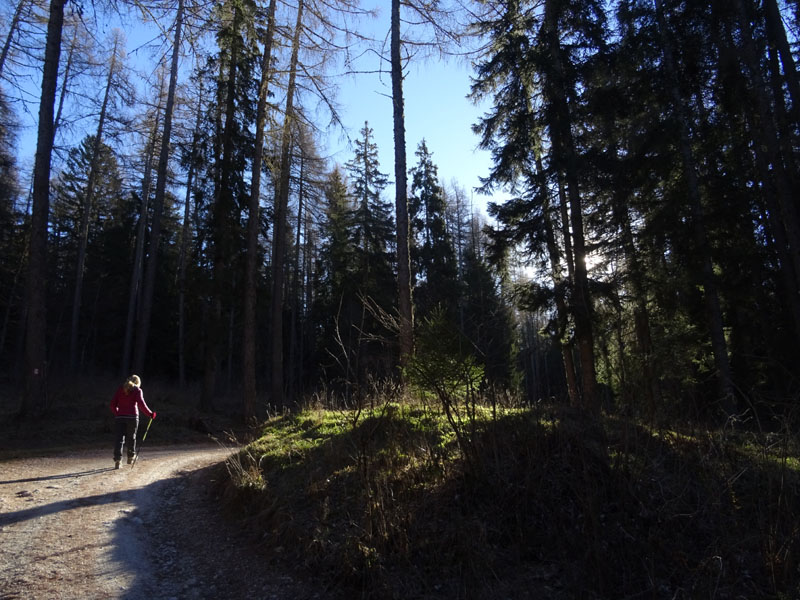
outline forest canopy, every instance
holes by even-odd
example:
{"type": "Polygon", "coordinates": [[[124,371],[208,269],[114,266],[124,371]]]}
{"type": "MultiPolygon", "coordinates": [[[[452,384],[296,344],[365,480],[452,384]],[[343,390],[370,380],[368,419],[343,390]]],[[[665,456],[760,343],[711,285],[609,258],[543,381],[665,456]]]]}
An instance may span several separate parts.
{"type": "Polygon", "coordinates": [[[0,81],[0,376],[19,390],[21,413],[45,410],[47,378],[139,373],[201,388],[199,407],[211,408],[220,395],[239,396],[245,418],[319,394],[341,402],[361,401],[376,386],[425,374],[468,381],[483,398],[566,402],[589,413],[614,410],[649,418],[756,419],[795,414],[800,341],[800,88],[796,66],[800,3],[796,0],[440,0],[392,0],[390,30],[375,32],[373,7],[357,0],[156,0],[100,2],[4,1],[0,81]],[[484,216],[468,201],[472,190],[439,178],[436,147],[404,137],[403,76],[410,68],[457,54],[472,64],[471,98],[488,109],[473,125],[476,143],[493,157],[479,192],[504,192],[484,216]],[[382,164],[370,122],[353,135],[352,155],[340,163],[325,157],[323,137],[339,126],[335,78],[365,54],[376,54],[391,83],[394,164],[382,164]],[[38,115],[35,165],[19,163],[19,125],[26,114],[38,115]],[[157,32],[151,45],[131,49],[115,24],[157,32]]]}

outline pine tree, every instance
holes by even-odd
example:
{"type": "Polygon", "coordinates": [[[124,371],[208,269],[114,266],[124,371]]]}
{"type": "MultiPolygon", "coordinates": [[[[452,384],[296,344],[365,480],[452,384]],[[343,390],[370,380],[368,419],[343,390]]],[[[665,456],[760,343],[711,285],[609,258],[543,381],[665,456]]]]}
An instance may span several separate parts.
{"type": "Polygon", "coordinates": [[[585,175],[580,169],[579,148],[573,130],[580,113],[581,66],[603,46],[603,12],[597,2],[561,2],[546,1],[542,10],[532,2],[500,3],[479,26],[491,39],[486,55],[479,65],[473,93],[477,99],[494,94],[494,109],[475,127],[482,135],[482,145],[493,152],[494,166],[486,182],[486,189],[503,184],[522,194],[506,208],[494,207],[503,227],[496,234],[500,255],[511,244],[524,241],[536,254],[546,250],[550,257],[555,298],[562,298],[564,306],[558,319],[564,330],[567,302],[580,369],[571,368],[572,355],[568,345],[562,349],[568,380],[579,371],[581,386],[570,386],[570,397],[591,412],[598,408],[596,384],[592,306],[586,262],[587,250],[585,216],[589,211],[584,195],[585,175]],[[580,48],[565,42],[576,38],[581,40],[580,48]],[[562,284],[563,270],[569,287],[567,294],[562,284]],[[551,207],[552,199],[558,199],[557,206],[551,207]]]}
{"type": "Polygon", "coordinates": [[[323,378],[335,388],[347,393],[347,382],[355,380],[353,369],[356,350],[357,326],[361,305],[354,291],[358,288],[356,266],[356,248],[353,243],[351,234],[354,218],[354,209],[343,174],[337,167],[329,175],[325,191],[325,216],[322,225],[322,232],[317,290],[313,307],[313,318],[319,333],[317,337],[317,362],[321,367],[323,378]]]}
{"type": "Polygon", "coordinates": [[[438,171],[424,139],[416,150],[417,164],[411,171],[412,181],[409,202],[409,220],[411,225],[412,255],[412,278],[416,283],[415,295],[418,315],[425,319],[436,306],[441,307],[454,324],[457,320],[457,310],[459,291],[455,254],[446,223],[446,208],[444,192],[438,181],[438,171]]]}
{"type": "Polygon", "coordinates": [[[141,310],[134,356],[134,367],[139,372],[143,371],[154,300],[156,273],[158,263],[162,217],[164,210],[172,127],[181,43],[185,13],[185,0],[178,0],[175,17],[167,96],[164,111],[163,130],[161,134],[161,144],[158,161],[155,193],[153,201],[153,219],[150,232],[148,260],[144,274],[141,310]]]}
{"type": "Polygon", "coordinates": [[[222,27],[217,31],[218,54],[212,62],[218,77],[208,87],[215,90],[215,101],[209,105],[210,118],[213,122],[213,137],[209,142],[211,153],[207,160],[209,190],[208,225],[212,248],[210,254],[211,265],[210,302],[208,309],[208,325],[205,338],[205,362],[201,406],[210,407],[217,388],[220,363],[227,357],[228,371],[232,370],[232,339],[225,332],[231,332],[230,324],[238,307],[236,290],[242,285],[239,276],[239,266],[242,259],[243,234],[240,216],[242,208],[249,203],[248,161],[253,155],[253,136],[251,130],[256,108],[253,72],[258,59],[254,44],[254,6],[250,1],[232,0],[216,6],[222,27]]]}
{"type": "Polygon", "coordinates": [[[42,89],[40,99],[36,156],[33,179],[32,214],[26,294],[26,304],[28,308],[25,349],[25,388],[20,408],[21,415],[42,412],[46,406],[46,381],[47,365],[46,276],[47,230],[50,198],[49,184],[54,133],[54,110],[64,15],[65,0],[51,0],[50,5],[42,78],[42,89]]]}
{"type": "Polygon", "coordinates": [[[366,122],[361,131],[361,137],[357,140],[354,158],[345,165],[348,171],[354,207],[351,236],[351,243],[355,250],[356,288],[351,291],[362,303],[359,325],[359,350],[357,354],[356,369],[360,381],[364,381],[368,371],[385,370],[388,358],[385,350],[374,349],[367,353],[367,346],[376,346],[375,342],[368,343],[365,336],[380,333],[380,327],[364,303],[368,302],[389,314],[393,314],[396,296],[390,292],[394,287],[395,276],[393,263],[395,234],[391,205],[382,198],[382,192],[387,184],[387,176],[379,170],[377,146],[372,140],[373,131],[366,122]],[[373,361],[371,365],[367,365],[367,360],[373,361]]]}
{"type": "Polygon", "coordinates": [[[22,309],[21,278],[23,264],[25,236],[21,233],[22,216],[17,206],[19,192],[17,180],[17,167],[13,150],[14,134],[11,114],[4,95],[0,90],[0,257],[0,317],[2,321],[0,325],[0,360],[6,367],[5,373],[9,374],[15,363],[10,353],[6,352],[7,348],[6,343],[8,333],[17,323],[18,316],[22,309]]]}
{"type": "MultiPolygon", "coordinates": [[[[75,265],[83,254],[82,287],[86,301],[70,308],[83,325],[76,333],[76,340],[68,327],[64,328],[69,334],[68,344],[56,337],[53,342],[59,354],[67,359],[69,364],[55,364],[52,368],[94,368],[117,357],[122,322],[121,305],[114,301],[120,297],[111,290],[124,290],[125,277],[129,270],[129,244],[133,238],[133,216],[131,203],[122,199],[123,182],[115,152],[104,143],[97,144],[95,136],[90,135],[69,151],[64,170],[55,184],[52,207],[51,263],[53,267],[51,279],[51,297],[71,297],[74,291],[75,265]],[[76,349],[76,356],[71,356],[71,349],[76,349]],[[118,340],[116,344],[109,344],[110,339],[118,340]],[[79,233],[84,226],[85,236],[79,233]]],[[[59,318],[69,320],[69,312],[54,310],[59,318]]]]}

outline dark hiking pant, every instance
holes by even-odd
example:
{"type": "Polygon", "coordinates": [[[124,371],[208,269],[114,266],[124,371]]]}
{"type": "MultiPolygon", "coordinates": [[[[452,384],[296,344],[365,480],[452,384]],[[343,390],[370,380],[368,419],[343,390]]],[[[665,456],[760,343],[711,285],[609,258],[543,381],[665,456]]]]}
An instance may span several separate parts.
{"type": "Polygon", "coordinates": [[[133,458],[136,451],[136,434],[138,426],[138,417],[115,417],[115,434],[114,457],[114,461],[120,461],[122,456],[123,448],[127,443],[127,454],[128,458],[133,458]]]}

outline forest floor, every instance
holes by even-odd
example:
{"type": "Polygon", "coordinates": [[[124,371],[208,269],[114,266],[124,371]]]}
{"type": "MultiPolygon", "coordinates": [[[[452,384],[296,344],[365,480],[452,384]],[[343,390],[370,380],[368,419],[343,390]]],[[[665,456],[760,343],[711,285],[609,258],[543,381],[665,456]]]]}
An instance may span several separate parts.
{"type": "Polygon", "coordinates": [[[206,598],[323,599],[554,600],[646,597],[669,600],[694,598],[796,600],[800,596],[800,443],[794,426],[772,433],[657,428],[607,414],[599,428],[559,407],[520,407],[479,412],[461,425],[458,437],[436,407],[387,403],[360,412],[315,408],[264,420],[255,430],[239,427],[234,404],[201,414],[192,403],[195,396],[152,385],[144,388],[148,405],[159,412],[134,468],[112,469],[109,403],[116,381],[60,387],[42,417],[16,420],[7,394],[0,388],[0,600],[49,598],[176,599],[206,598]]]}

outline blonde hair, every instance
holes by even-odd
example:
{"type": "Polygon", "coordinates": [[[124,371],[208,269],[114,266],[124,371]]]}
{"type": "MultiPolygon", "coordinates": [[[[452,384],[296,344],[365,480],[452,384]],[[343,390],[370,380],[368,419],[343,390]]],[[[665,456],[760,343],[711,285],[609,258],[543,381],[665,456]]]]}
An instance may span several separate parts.
{"type": "Polygon", "coordinates": [[[139,376],[134,374],[129,377],[125,382],[124,385],[126,392],[132,391],[132,389],[140,387],[141,383],[139,376]]]}

